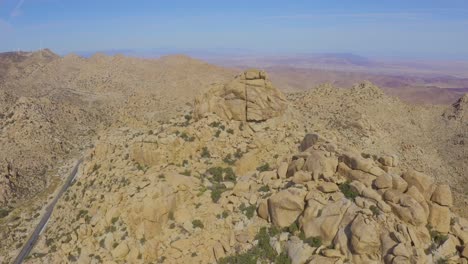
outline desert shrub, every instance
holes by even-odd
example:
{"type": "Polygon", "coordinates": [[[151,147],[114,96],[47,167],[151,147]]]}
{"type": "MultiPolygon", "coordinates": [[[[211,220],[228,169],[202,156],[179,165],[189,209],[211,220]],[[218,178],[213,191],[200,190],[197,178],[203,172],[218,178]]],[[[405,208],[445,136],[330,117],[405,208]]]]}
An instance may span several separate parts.
{"type": "Polygon", "coordinates": [[[224,162],[229,165],[234,165],[234,164],[236,160],[232,158],[232,154],[228,153],[230,154],[227,154],[223,160],[223,162],[224,162]]]}
{"type": "Polygon", "coordinates": [[[11,211],[10,209],[6,208],[0,208],[0,218],[4,218],[4,217],[8,216],[11,211]]]}
{"type": "Polygon", "coordinates": [[[192,224],[193,228],[199,228],[203,229],[204,227],[204,225],[201,220],[197,219],[196,219],[192,221],[192,224]]]}
{"type": "Polygon", "coordinates": [[[179,134],[179,137],[183,139],[183,140],[188,142],[192,142],[196,139],[195,138],[194,136],[190,136],[185,132],[183,132],[179,134]]]}
{"type": "Polygon", "coordinates": [[[234,134],[234,130],[232,129],[227,129],[226,132],[230,134],[234,134]]]}
{"type": "Polygon", "coordinates": [[[381,214],[381,210],[376,206],[375,205],[371,205],[369,209],[371,210],[374,216],[377,216],[381,214]]]}
{"type": "Polygon", "coordinates": [[[299,231],[299,228],[296,222],[292,223],[288,228],[287,226],[287,231],[292,234],[294,234],[299,231]]]}
{"type": "Polygon", "coordinates": [[[258,192],[269,192],[270,190],[269,186],[265,185],[261,187],[258,189],[258,192]]]}
{"type": "Polygon", "coordinates": [[[202,150],[201,157],[204,158],[210,158],[211,156],[211,155],[207,147],[203,147],[202,150]]]}
{"type": "Polygon", "coordinates": [[[221,130],[217,130],[214,135],[214,136],[218,138],[220,136],[221,130]]]}
{"type": "Polygon", "coordinates": [[[223,184],[213,184],[212,188],[211,189],[211,198],[214,203],[218,202],[221,197],[221,194],[225,191],[227,190],[223,184]]]}
{"type": "Polygon", "coordinates": [[[339,187],[340,191],[343,193],[346,198],[352,200],[353,202],[358,195],[359,197],[359,194],[350,186],[350,182],[348,180],[347,182],[340,184],[339,187]]]}
{"type": "Polygon", "coordinates": [[[215,121],[211,123],[208,125],[211,127],[218,127],[222,124],[219,122],[215,121]]]}
{"type": "Polygon", "coordinates": [[[221,183],[219,182],[225,181],[229,181],[236,182],[236,176],[232,168],[230,167],[225,168],[219,167],[212,167],[207,170],[207,173],[211,175],[212,177],[212,182],[221,183]]]}
{"type": "Polygon", "coordinates": [[[251,219],[254,215],[256,211],[256,206],[254,205],[247,206],[243,203],[242,203],[239,208],[242,213],[247,216],[248,219],[251,219]]]}
{"type": "Polygon", "coordinates": [[[240,149],[236,149],[236,152],[234,153],[234,157],[238,159],[240,159],[243,155],[244,154],[240,149]]]}
{"type": "Polygon", "coordinates": [[[270,170],[270,166],[269,163],[266,163],[256,168],[257,170],[257,171],[261,172],[265,171],[269,171],[270,170]]]}
{"type": "Polygon", "coordinates": [[[258,242],[257,245],[246,252],[232,256],[227,257],[220,259],[219,264],[255,264],[259,262],[262,263],[274,263],[287,264],[291,263],[290,259],[288,258],[287,254],[279,254],[271,247],[270,242],[270,236],[268,231],[266,227],[262,227],[258,233],[255,238],[258,242]]]}

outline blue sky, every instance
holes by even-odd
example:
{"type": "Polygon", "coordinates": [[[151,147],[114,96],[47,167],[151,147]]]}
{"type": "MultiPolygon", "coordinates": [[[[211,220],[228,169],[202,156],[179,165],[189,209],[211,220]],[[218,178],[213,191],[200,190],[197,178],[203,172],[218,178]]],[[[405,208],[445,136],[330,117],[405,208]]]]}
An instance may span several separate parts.
{"type": "Polygon", "coordinates": [[[468,59],[468,0],[362,0],[285,1],[265,0],[245,1],[211,0],[162,1],[46,0],[0,0],[0,51],[15,50],[34,50],[44,46],[62,54],[66,52],[120,49],[148,49],[167,48],[176,49],[225,50],[236,49],[279,53],[328,52],[348,52],[370,56],[389,56],[468,59]]]}

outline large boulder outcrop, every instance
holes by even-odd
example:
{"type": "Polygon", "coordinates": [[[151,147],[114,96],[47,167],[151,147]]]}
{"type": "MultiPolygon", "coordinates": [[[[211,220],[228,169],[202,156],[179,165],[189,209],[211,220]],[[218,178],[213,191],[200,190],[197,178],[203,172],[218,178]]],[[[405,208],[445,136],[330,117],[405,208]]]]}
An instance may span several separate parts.
{"type": "Polygon", "coordinates": [[[262,71],[254,69],[250,69],[238,75],[231,81],[225,84],[215,84],[214,87],[204,94],[195,98],[194,111],[195,118],[201,118],[207,114],[214,113],[222,118],[227,120],[246,121],[254,121],[252,122],[264,121],[276,117],[281,116],[287,108],[286,98],[278,89],[273,86],[266,73],[262,71]]]}
{"type": "Polygon", "coordinates": [[[268,204],[269,212],[271,219],[272,223],[280,227],[286,227],[290,225],[296,221],[299,215],[303,212],[305,203],[304,198],[306,193],[303,190],[291,188],[279,192],[268,199],[268,204]]]}

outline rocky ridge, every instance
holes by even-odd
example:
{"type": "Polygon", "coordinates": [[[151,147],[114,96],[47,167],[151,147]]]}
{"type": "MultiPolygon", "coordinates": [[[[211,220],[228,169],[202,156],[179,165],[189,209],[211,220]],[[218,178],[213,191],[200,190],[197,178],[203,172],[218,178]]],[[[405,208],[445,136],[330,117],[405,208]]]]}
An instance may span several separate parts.
{"type": "MultiPolygon", "coordinates": [[[[259,260],[276,263],[467,263],[468,221],[453,212],[454,198],[448,185],[423,172],[397,147],[390,149],[382,134],[387,125],[367,119],[359,106],[348,103],[342,119],[326,119],[329,123],[318,122],[313,126],[303,120],[297,109],[261,122],[226,120],[226,116],[208,113],[196,120],[191,112],[146,128],[116,125],[101,133],[94,149],[88,153],[81,176],[60,202],[29,263],[73,262],[90,263],[108,262],[113,263],[255,263],[259,260]],[[348,134],[334,127],[343,121],[348,134]]],[[[363,83],[348,91],[338,91],[329,85],[312,92],[336,96],[334,100],[366,101],[377,118],[381,112],[371,107],[399,102],[386,97],[371,83],[363,83]]],[[[315,108],[310,108],[311,113],[315,115],[315,108]]]]}

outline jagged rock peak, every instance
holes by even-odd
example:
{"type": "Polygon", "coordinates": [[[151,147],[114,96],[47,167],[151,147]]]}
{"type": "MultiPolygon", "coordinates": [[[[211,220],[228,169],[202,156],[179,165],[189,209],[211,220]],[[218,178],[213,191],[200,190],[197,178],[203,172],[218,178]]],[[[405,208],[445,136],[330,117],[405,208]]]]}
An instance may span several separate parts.
{"type": "Polygon", "coordinates": [[[350,91],[351,93],[358,94],[375,98],[379,98],[384,96],[384,94],[383,90],[369,81],[364,81],[362,82],[354,85],[350,91]]]}
{"type": "Polygon", "coordinates": [[[199,96],[195,99],[194,109],[195,117],[200,118],[210,113],[214,113],[226,120],[249,121],[255,121],[253,122],[264,121],[276,117],[281,116],[287,108],[287,102],[285,96],[276,88],[272,84],[265,71],[254,69],[249,69],[238,75],[231,81],[225,84],[214,84],[212,88],[206,93],[199,96]]]}

